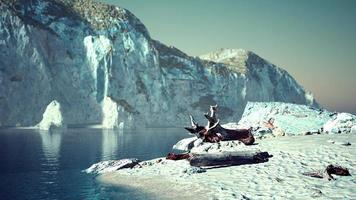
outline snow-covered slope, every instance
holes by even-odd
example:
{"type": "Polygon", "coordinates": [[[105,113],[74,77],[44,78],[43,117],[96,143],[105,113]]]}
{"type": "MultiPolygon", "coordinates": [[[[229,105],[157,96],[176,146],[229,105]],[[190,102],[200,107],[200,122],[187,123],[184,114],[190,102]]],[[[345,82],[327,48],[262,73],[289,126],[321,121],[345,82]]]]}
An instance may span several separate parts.
{"type": "MultiPolygon", "coordinates": [[[[268,137],[273,136],[294,135],[317,134],[326,133],[353,133],[356,128],[356,116],[348,113],[338,113],[332,112],[322,109],[318,109],[304,105],[298,105],[289,103],[271,102],[248,102],[241,119],[238,123],[238,127],[247,127],[245,128],[253,127],[253,134],[258,137],[268,137]]],[[[235,124],[229,124],[228,127],[233,127],[235,124]]]]}
{"type": "Polygon", "coordinates": [[[32,126],[40,122],[48,104],[54,100],[60,104],[64,124],[88,124],[97,123],[104,124],[106,128],[141,126],[155,127],[160,126],[181,126],[187,123],[189,113],[198,116],[212,104],[220,104],[220,118],[224,121],[237,121],[240,117],[247,101],[279,101],[318,106],[311,94],[307,92],[285,71],[271,64],[253,53],[240,50],[224,50],[238,53],[215,54],[218,56],[197,58],[189,56],[174,47],[169,47],[151,38],[145,26],[131,13],[125,9],[86,0],[0,0],[0,126],[32,126]]]}

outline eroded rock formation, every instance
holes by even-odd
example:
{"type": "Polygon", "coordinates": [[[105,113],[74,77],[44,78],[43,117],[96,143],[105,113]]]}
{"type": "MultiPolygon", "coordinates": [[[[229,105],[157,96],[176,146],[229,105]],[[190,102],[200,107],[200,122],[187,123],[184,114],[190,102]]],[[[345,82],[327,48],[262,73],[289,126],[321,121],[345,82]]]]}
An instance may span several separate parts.
{"type": "Polygon", "coordinates": [[[242,50],[225,49],[200,57],[192,57],[173,47],[169,47],[151,38],[145,26],[131,13],[125,9],[88,0],[0,0],[0,126],[32,126],[40,122],[47,106],[54,98],[61,104],[63,120],[69,124],[103,124],[104,128],[129,127],[135,125],[152,127],[167,126],[184,126],[188,112],[199,117],[206,106],[218,104],[220,108],[220,118],[224,121],[236,121],[240,118],[247,101],[279,101],[318,106],[310,93],[305,91],[285,70],[279,68],[251,52],[242,50]],[[106,111],[106,98],[118,107],[110,115],[106,111]]]}

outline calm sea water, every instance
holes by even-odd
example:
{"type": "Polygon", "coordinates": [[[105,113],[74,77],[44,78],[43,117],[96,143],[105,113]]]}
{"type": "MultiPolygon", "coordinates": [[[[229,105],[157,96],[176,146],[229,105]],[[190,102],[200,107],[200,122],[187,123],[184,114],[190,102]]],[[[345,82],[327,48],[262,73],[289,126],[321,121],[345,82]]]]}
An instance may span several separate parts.
{"type": "Polygon", "coordinates": [[[78,129],[51,132],[32,130],[0,129],[0,200],[8,200],[77,199],[139,199],[145,196],[139,192],[126,188],[112,187],[108,185],[100,185],[93,176],[80,171],[87,168],[94,163],[105,160],[128,158],[133,157],[143,160],[164,156],[170,151],[172,146],[179,140],[187,136],[183,129],[150,129],[138,131],[113,131],[93,129],[78,129]]]}

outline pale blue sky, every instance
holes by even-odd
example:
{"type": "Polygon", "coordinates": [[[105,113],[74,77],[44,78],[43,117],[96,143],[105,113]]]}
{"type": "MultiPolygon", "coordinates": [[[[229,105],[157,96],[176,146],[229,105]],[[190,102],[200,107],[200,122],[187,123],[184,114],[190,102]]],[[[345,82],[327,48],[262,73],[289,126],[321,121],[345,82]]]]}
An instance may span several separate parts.
{"type": "Polygon", "coordinates": [[[273,63],[287,70],[300,84],[313,93],[317,100],[325,107],[331,110],[356,112],[356,0],[271,0],[267,1],[259,0],[181,0],[177,1],[163,0],[100,0],[123,7],[134,13],[147,27],[152,37],[166,44],[174,46],[191,55],[200,55],[221,48],[240,48],[252,51],[273,63]]]}

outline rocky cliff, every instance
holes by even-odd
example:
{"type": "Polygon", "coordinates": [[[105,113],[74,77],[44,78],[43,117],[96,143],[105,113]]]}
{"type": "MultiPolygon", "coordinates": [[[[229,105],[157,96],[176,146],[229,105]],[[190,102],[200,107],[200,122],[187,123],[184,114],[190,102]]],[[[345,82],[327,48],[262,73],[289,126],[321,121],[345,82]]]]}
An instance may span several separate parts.
{"type": "Polygon", "coordinates": [[[169,47],[151,38],[146,28],[132,13],[122,8],[86,0],[0,0],[0,126],[33,126],[40,122],[47,107],[54,101],[60,105],[63,124],[102,124],[107,128],[141,126],[155,127],[164,126],[181,126],[187,123],[188,112],[198,116],[212,104],[220,104],[220,119],[225,122],[239,120],[247,101],[279,101],[318,106],[311,94],[307,92],[284,70],[279,68],[253,53],[244,50],[224,49],[198,58],[189,56],[174,47],[169,47]]]}

